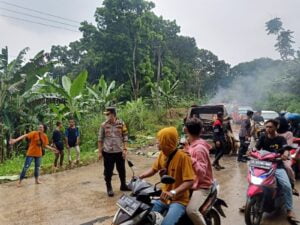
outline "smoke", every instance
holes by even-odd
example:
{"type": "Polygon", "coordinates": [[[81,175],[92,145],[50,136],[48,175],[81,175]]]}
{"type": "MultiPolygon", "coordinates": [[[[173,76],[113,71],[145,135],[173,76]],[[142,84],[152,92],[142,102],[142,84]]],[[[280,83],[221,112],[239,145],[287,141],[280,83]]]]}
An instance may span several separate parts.
{"type": "Polygon", "coordinates": [[[246,69],[239,65],[231,69],[238,74],[227,88],[219,87],[217,94],[208,102],[212,104],[220,103],[224,103],[237,105],[244,106],[251,106],[252,108],[256,108],[263,104],[273,92],[283,91],[285,88],[280,86],[280,81],[284,74],[284,67],[281,63],[277,61],[273,61],[270,65],[262,64],[256,65],[259,60],[263,62],[266,60],[264,59],[259,59],[254,61],[247,63],[246,69]],[[249,64],[253,64],[253,66],[249,66],[249,64]]]}

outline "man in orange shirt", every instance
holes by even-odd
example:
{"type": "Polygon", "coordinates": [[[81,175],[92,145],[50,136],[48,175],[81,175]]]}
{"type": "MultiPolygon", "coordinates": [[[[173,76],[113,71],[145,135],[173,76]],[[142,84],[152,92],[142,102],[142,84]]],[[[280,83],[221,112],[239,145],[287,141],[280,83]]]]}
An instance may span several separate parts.
{"type": "Polygon", "coordinates": [[[42,149],[45,148],[52,150],[54,153],[58,153],[58,150],[50,146],[49,145],[48,138],[46,134],[45,133],[48,127],[44,124],[40,124],[38,128],[38,131],[33,131],[27,134],[21,136],[15,139],[11,139],[10,142],[11,145],[15,144],[15,143],[24,139],[27,138],[30,142],[26,155],[26,158],[23,169],[20,175],[20,180],[19,178],[18,186],[21,186],[21,182],[25,177],[26,173],[30,166],[33,160],[35,161],[35,166],[34,173],[36,184],[40,184],[41,183],[39,179],[39,170],[41,162],[42,154],[42,149]]]}
{"type": "Polygon", "coordinates": [[[152,176],[158,172],[162,175],[162,173],[167,174],[175,178],[175,183],[171,184],[164,184],[162,188],[162,193],[160,197],[160,200],[154,201],[154,205],[152,210],[158,212],[163,213],[164,211],[168,211],[161,225],[173,225],[177,223],[180,218],[185,212],[185,208],[189,201],[189,189],[192,187],[194,179],[194,173],[190,156],[185,152],[183,150],[177,149],[178,139],[178,135],[177,131],[175,127],[169,127],[163,129],[158,132],[157,137],[158,143],[158,147],[161,152],[158,158],[150,169],[139,176],[140,179],[146,178],[152,176]]]}

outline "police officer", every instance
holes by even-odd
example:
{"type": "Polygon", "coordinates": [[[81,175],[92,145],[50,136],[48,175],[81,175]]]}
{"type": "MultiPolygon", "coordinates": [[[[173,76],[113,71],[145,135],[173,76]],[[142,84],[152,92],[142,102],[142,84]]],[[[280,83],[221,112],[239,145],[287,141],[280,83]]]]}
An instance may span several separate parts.
{"type": "Polygon", "coordinates": [[[119,176],[121,184],[120,189],[122,191],[129,191],[129,190],[126,184],[126,179],[125,160],[127,153],[128,132],[126,126],[123,121],[117,118],[116,113],[116,107],[107,107],[104,113],[107,117],[107,120],[103,123],[101,125],[99,132],[98,140],[98,144],[99,160],[103,158],[104,160],[104,176],[106,184],[108,197],[114,196],[114,194],[111,183],[111,180],[113,173],[115,163],[119,176]]]}

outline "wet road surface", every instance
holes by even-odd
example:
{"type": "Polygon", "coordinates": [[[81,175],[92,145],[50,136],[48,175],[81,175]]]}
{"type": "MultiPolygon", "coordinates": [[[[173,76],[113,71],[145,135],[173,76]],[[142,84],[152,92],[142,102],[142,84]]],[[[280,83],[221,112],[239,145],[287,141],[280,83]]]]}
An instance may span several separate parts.
{"type": "MultiPolygon", "coordinates": [[[[112,198],[108,198],[105,191],[105,185],[103,179],[103,168],[102,161],[88,166],[49,175],[45,175],[41,177],[43,184],[38,185],[34,184],[34,178],[24,180],[22,188],[17,188],[15,182],[0,185],[0,225],[74,225],[111,224],[112,218],[117,208],[115,204],[122,193],[119,190],[119,181],[117,176],[113,176],[113,185],[116,195],[112,198]]],[[[215,171],[215,176],[220,184],[220,197],[224,199],[230,207],[224,210],[227,218],[222,218],[222,225],[244,225],[243,214],[239,213],[238,209],[244,202],[247,184],[246,177],[247,166],[236,162],[235,157],[225,156],[221,162],[227,169],[220,171],[215,171]]],[[[131,154],[129,158],[135,163],[137,174],[150,167],[154,159],[131,154]]],[[[270,215],[263,219],[263,225],[288,225],[283,215],[270,215]]],[[[300,217],[300,202],[297,196],[294,200],[295,211],[300,217]]],[[[158,175],[148,180],[153,183],[159,179],[158,175]]],[[[131,173],[128,168],[126,176],[130,177],[131,173]]],[[[300,191],[300,184],[298,180],[297,186],[300,191]]]]}

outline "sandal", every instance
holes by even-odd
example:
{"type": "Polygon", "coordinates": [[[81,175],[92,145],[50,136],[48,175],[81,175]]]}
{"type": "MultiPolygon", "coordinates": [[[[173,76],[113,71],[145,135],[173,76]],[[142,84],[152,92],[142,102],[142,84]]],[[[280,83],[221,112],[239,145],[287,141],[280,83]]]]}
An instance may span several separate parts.
{"type": "Polygon", "coordinates": [[[298,190],[294,188],[292,191],[293,195],[298,196],[299,196],[299,194],[298,190]]]}

